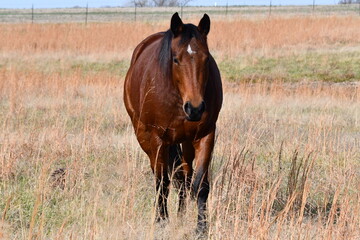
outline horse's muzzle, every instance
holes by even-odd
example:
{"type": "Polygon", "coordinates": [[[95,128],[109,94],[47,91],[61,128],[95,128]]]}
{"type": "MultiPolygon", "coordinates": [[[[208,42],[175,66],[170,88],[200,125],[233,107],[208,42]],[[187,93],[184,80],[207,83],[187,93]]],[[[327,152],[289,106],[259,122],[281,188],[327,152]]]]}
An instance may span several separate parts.
{"type": "Polygon", "coordinates": [[[202,101],[200,105],[198,107],[194,107],[188,100],[184,105],[183,108],[186,115],[186,119],[190,121],[199,121],[201,118],[206,106],[204,101],[202,101]]]}

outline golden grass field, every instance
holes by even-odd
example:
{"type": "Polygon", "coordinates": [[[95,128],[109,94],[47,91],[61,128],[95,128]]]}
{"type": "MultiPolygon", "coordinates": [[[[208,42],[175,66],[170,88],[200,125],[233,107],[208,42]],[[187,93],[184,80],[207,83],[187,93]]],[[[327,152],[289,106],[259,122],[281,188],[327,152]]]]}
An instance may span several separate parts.
{"type": "MultiPolygon", "coordinates": [[[[209,37],[209,47],[220,67],[224,86],[224,102],[218,123],[216,146],[213,154],[210,197],[208,201],[209,239],[360,239],[360,18],[356,16],[290,16],[260,18],[214,19],[209,37]]],[[[0,215],[0,238],[9,239],[195,239],[196,206],[190,199],[187,212],[181,219],[176,217],[177,199],[175,190],[171,190],[169,202],[170,223],[162,228],[153,224],[155,191],[154,181],[147,157],[141,150],[136,140],[122,101],[123,83],[133,49],[144,38],[152,33],[167,30],[169,22],[148,23],[110,22],[85,24],[77,23],[45,24],[0,24],[0,215]]],[[[199,14],[198,18],[183,19],[196,24],[203,14],[199,14]]]]}

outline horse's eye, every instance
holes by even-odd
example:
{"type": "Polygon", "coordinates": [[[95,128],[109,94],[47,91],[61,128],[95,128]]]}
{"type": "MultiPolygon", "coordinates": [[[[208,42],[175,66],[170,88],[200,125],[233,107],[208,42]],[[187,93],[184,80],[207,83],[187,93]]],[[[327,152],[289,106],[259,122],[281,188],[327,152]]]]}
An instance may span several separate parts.
{"type": "Polygon", "coordinates": [[[179,64],[179,60],[175,57],[174,56],[173,61],[174,63],[178,65],[179,64]]]}

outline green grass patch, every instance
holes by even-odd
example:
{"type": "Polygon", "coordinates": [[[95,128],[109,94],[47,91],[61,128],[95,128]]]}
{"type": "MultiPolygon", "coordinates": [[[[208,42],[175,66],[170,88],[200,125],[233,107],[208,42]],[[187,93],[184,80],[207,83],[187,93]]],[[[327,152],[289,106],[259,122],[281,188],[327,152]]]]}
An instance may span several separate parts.
{"type": "Polygon", "coordinates": [[[36,69],[36,71],[48,74],[58,73],[64,75],[71,74],[75,72],[80,72],[85,75],[101,73],[106,72],[110,74],[122,77],[126,75],[130,62],[130,60],[93,61],[80,60],[60,59],[45,58],[45,59],[33,61],[30,62],[25,60],[13,59],[0,59],[0,70],[10,68],[16,68],[18,72],[30,72],[36,69]]]}
{"type": "Polygon", "coordinates": [[[276,58],[269,57],[249,58],[226,59],[218,64],[223,77],[227,80],[232,81],[248,81],[253,82],[279,80],[286,82],[296,82],[304,80],[311,81],[338,82],[356,81],[360,79],[360,54],[353,52],[341,52],[337,53],[308,53],[304,54],[287,56],[276,58]]]}
{"type": "Polygon", "coordinates": [[[106,62],[96,62],[78,61],[71,63],[69,70],[68,68],[69,71],[74,70],[79,70],[85,74],[89,73],[106,72],[114,74],[114,75],[125,76],[129,66],[129,63],[126,61],[122,61],[112,60],[114,61],[106,62]]]}

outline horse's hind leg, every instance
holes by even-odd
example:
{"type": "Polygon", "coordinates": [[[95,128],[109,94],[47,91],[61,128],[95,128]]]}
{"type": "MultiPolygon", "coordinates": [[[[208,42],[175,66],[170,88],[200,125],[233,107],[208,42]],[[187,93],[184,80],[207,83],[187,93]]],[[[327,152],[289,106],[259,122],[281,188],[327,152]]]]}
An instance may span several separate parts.
{"type": "Polygon", "coordinates": [[[194,156],[194,149],[191,143],[184,142],[186,143],[182,143],[182,151],[179,144],[170,146],[170,162],[173,161],[173,171],[175,171],[173,175],[174,179],[174,186],[178,189],[179,193],[179,202],[178,215],[181,216],[184,212],[186,208],[186,199],[187,193],[190,188],[191,179],[193,170],[192,169],[192,163],[194,156]]]}
{"type": "Polygon", "coordinates": [[[158,204],[157,215],[156,221],[158,222],[162,220],[166,220],[168,217],[167,203],[167,199],[169,194],[169,187],[170,181],[166,173],[162,176],[157,176],[156,179],[156,191],[158,195],[157,204],[158,204]]]}
{"type": "Polygon", "coordinates": [[[175,187],[179,192],[179,209],[178,211],[180,215],[183,211],[185,204],[186,193],[185,184],[185,176],[182,167],[182,152],[179,144],[175,144],[177,145],[171,145],[169,151],[169,171],[171,175],[172,180],[175,187]]]}

